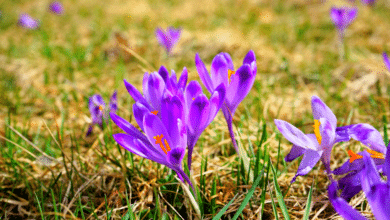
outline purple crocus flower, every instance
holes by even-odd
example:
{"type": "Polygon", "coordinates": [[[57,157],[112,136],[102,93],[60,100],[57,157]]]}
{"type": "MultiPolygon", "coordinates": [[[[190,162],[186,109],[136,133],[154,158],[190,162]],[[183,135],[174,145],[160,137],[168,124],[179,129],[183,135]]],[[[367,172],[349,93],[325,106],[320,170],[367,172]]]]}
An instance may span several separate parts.
{"type": "Polygon", "coordinates": [[[168,54],[170,54],[172,49],[176,44],[179,41],[181,33],[181,29],[180,28],[176,29],[172,27],[168,27],[166,31],[165,31],[161,28],[157,28],[155,33],[158,41],[166,50],[168,54]]]}
{"type": "Polygon", "coordinates": [[[32,18],[30,15],[26,14],[21,14],[19,17],[18,24],[23,27],[29,29],[35,29],[39,27],[39,21],[32,18]]]}
{"type": "Polygon", "coordinates": [[[321,159],[329,175],[330,173],[330,158],[333,145],[338,141],[336,138],[336,132],[337,118],[326,104],[322,102],[322,100],[316,96],[312,96],[312,99],[311,103],[314,120],[314,134],[305,134],[297,128],[289,123],[282,120],[274,119],[275,124],[284,137],[288,140],[293,143],[291,151],[285,158],[286,162],[290,162],[303,154],[303,158],[296,173],[291,182],[294,182],[297,176],[305,175],[310,172],[320,159],[321,159]]]}
{"type": "Polygon", "coordinates": [[[142,130],[144,130],[143,124],[144,116],[148,113],[152,113],[161,118],[161,102],[164,96],[167,97],[176,97],[183,105],[182,120],[186,126],[188,137],[187,141],[188,149],[188,167],[191,168],[191,161],[193,149],[199,137],[203,131],[211,122],[215,117],[217,113],[222,106],[225,96],[226,91],[224,85],[222,84],[217,87],[209,100],[203,93],[199,83],[192,81],[186,86],[188,73],[185,67],[178,81],[173,70],[171,76],[163,65],[158,72],[146,73],[143,80],[143,95],[132,85],[125,80],[125,85],[129,93],[137,103],[133,105],[133,114],[135,119],[142,130]]]}
{"type": "MultiPolygon", "coordinates": [[[[368,152],[362,152],[363,157],[364,167],[359,174],[361,181],[361,185],[366,196],[368,202],[370,206],[373,213],[378,220],[390,220],[390,179],[388,178],[387,182],[382,181],[374,161],[371,157],[368,152]]],[[[337,187],[337,182],[332,182],[328,189],[329,198],[332,205],[337,212],[344,218],[348,220],[354,220],[367,219],[354,209],[343,199],[337,195],[338,185],[337,187]]],[[[388,177],[390,174],[390,154],[387,154],[385,160],[383,167],[383,173],[388,177]]],[[[389,145],[387,150],[390,150],[389,145]]]]}
{"type": "Polygon", "coordinates": [[[58,14],[63,14],[64,9],[62,3],[59,2],[59,1],[56,1],[52,2],[49,6],[49,8],[53,13],[58,14]]]}
{"type": "Polygon", "coordinates": [[[386,67],[390,72],[390,61],[388,56],[387,53],[384,52],[383,55],[383,59],[386,67]]]}
{"type": "Polygon", "coordinates": [[[89,126],[88,131],[86,135],[88,136],[92,133],[93,127],[96,124],[100,126],[103,130],[103,123],[104,121],[108,121],[108,114],[111,112],[116,112],[117,110],[117,91],[114,91],[114,92],[110,99],[109,108],[107,109],[104,101],[102,97],[98,94],[96,94],[90,97],[89,102],[89,109],[91,114],[92,120],[92,124],[89,126]]]}
{"type": "MultiPolygon", "coordinates": [[[[372,126],[368,124],[355,124],[346,126],[336,128],[337,138],[340,141],[349,141],[351,138],[361,142],[365,145],[371,149],[366,151],[370,154],[378,169],[381,170],[383,165],[386,152],[386,147],[384,142],[379,132],[372,126]]],[[[362,190],[360,178],[360,173],[364,166],[363,156],[363,152],[357,153],[357,154],[349,150],[348,152],[350,159],[344,163],[341,167],[335,169],[332,173],[336,175],[341,175],[348,174],[344,177],[338,181],[338,186],[342,191],[340,196],[348,201],[355,195],[362,190]]]]}
{"type": "MultiPolygon", "coordinates": [[[[112,119],[126,134],[114,134],[113,136],[116,142],[118,143],[127,150],[137,155],[164,165],[168,167],[176,172],[181,181],[187,181],[191,186],[193,188],[191,181],[182,169],[182,161],[185,153],[187,138],[187,133],[184,122],[182,120],[183,105],[179,99],[176,97],[166,97],[162,100],[160,117],[151,112],[141,113],[144,117],[143,118],[142,127],[145,134],[142,133],[130,123],[113,113],[110,114],[112,119]]],[[[145,107],[141,103],[137,102],[133,105],[133,111],[136,112],[140,110],[134,109],[134,107],[138,105],[145,107]]]]}
{"type": "Polygon", "coordinates": [[[357,8],[352,8],[344,7],[338,8],[332,7],[330,12],[330,16],[333,22],[338,30],[340,39],[342,39],[343,38],[345,29],[349,26],[356,17],[357,15],[357,8]]]}
{"type": "Polygon", "coordinates": [[[198,72],[202,82],[210,93],[214,92],[218,85],[222,84],[225,85],[226,90],[226,94],[223,106],[222,107],[222,111],[226,120],[233,145],[237,153],[239,152],[235,139],[232,124],[233,120],[233,116],[240,102],[246,97],[253,85],[257,70],[256,58],[254,53],[251,49],[245,57],[243,61],[243,65],[236,70],[235,69],[231,58],[228,53],[221,53],[214,57],[211,66],[210,75],[205,65],[197,53],[196,56],[195,61],[198,72]]]}

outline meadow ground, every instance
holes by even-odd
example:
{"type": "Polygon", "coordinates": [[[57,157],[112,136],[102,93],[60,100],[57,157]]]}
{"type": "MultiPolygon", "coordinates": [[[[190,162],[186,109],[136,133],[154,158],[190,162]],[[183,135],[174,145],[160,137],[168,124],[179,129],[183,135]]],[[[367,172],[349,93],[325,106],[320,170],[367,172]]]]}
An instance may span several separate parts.
{"type": "MultiPolygon", "coordinates": [[[[118,92],[118,114],[136,124],[131,109],[134,102],[125,89],[123,78],[141,89],[144,72],[157,71],[161,64],[178,72],[187,67],[190,80],[200,80],[194,62],[195,54],[199,53],[208,68],[214,56],[221,52],[229,52],[235,65],[240,65],[246,53],[252,49],[257,57],[257,76],[252,90],[240,105],[234,117],[234,128],[239,145],[246,149],[248,160],[240,160],[232,146],[224,117],[221,112],[202,134],[194,149],[192,177],[197,188],[198,202],[203,219],[211,219],[231,201],[221,219],[272,219],[281,218],[302,219],[306,210],[310,219],[333,219],[340,218],[334,211],[327,197],[328,180],[321,162],[307,175],[290,184],[299,164],[298,160],[287,164],[283,159],[292,146],[278,131],[272,121],[276,118],[288,121],[307,133],[312,132],[313,119],[311,113],[310,100],[312,95],[318,95],[333,111],[338,118],[338,126],[354,123],[369,123],[379,130],[387,142],[387,123],[389,115],[390,74],[384,66],[381,53],[390,49],[390,1],[378,0],[374,8],[355,2],[359,11],[356,19],[346,31],[345,42],[345,59],[340,59],[336,30],[329,16],[331,6],[352,5],[349,1],[316,1],[294,0],[257,1],[209,0],[183,1],[133,0],[63,1],[65,12],[61,17],[47,11],[49,1],[23,1],[1,1],[0,33],[0,219],[198,219],[197,215],[173,172],[166,167],[127,152],[113,140],[112,134],[122,132],[112,121],[103,132],[95,125],[93,134],[86,138],[86,132],[91,121],[88,109],[88,97],[99,92],[107,101],[115,88],[118,92]],[[171,26],[182,27],[182,36],[171,57],[158,44],[154,32],[159,25],[164,28],[171,26]],[[40,20],[40,29],[27,30],[17,25],[19,13],[27,13],[40,20]],[[120,47],[120,43],[128,45],[141,59],[134,57],[120,47]],[[250,161],[250,168],[246,168],[243,161],[250,161]]],[[[347,150],[361,151],[365,147],[357,141],[336,144],[332,153],[331,169],[336,168],[348,159],[347,150]]],[[[369,218],[373,216],[362,192],[349,203],[369,218]]]]}

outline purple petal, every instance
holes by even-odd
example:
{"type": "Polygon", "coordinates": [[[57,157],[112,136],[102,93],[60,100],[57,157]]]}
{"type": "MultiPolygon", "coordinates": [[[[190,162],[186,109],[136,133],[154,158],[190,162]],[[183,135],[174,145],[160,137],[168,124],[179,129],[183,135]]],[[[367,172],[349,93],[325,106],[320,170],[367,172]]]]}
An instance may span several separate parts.
{"type": "Polygon", "coordinates": [[[158,72],[166,84],[168,82],[169,76],[169,71],[164,67],[166,66],[161,66],[158,72]]]}
{"type": "Polygon", "coordinates": [[[320,118],[326,118],[331,124],[334,130],[337,126],[337,119],[336,117],[331,110],[320,98],[316,96],[312,96],[311,105],[312,106],[313,118],[317,120],[320,120],[320,118]]]}
{"type": "Polygon", "coordinates": [[[175,148],[168,152],[168,160],[172,166],[179,167],[181,166],[182,161],[184,157],[185,152],[185,148],[175,148]]]}
{"type": "MultiPolygon", "coordinates": [[[[383,167],[383,171],[384,175],[386,175],[390,180],[390,153],[386,153],[385,161],[383,167]]],[[[387,152],[390,152],[390,141],[387,147],[387,152]]]]}
{"type": "Polygon", "coordinates": [[[388,56],[384,51],[383,55],[383,59],[386,67],[387,67],[388,71],[390,71],[390,61],[388,56]]]}
{"type": "Polygon", "coordinates": [[[208,71],[207,70],[204,63],[203,62],[200,58],[198,52],[195,57],[195,61],[197,70],[202,82],[205,86],[208,91],[211,92],[214,90],[213,82],[212,81],[208,71]]]}
{"type": "Polygon", "coordinates": [[[285,138],[295,145],[296,145],[305,149],[310,149],[315,151],[315,150],[319,149],[319,146],[317,141],[313,141],[312,139],[302,132],[299,129],[287,122],[282,120],[275,119],[274,122],[278,129],[282,134],[285,138]]]}
{"type": "Polygon", "coordinates": [[[171,44],[174,45],[179,41],[181,33],[181,29],[180,28],[176,29],[172,27],[169,27],[167,30],[167,34],[168,34],[171,40],[171,44]]]}
{"type": "Polygon", "coordinates": [[[363,168],[364,162],[363,164],[363,160],[359,159],[354,160],[352,163],[348,159],[342,166],[335,169],[332,173],[335,175],[342,175],[348,173],[352,171],[359,171],[363,168]]]}
{"type": "Polygon", "coordinates": [[[285,158],[286,163],[287,162],[290,162],[301,156],[305,153],[306,149],[303,148],[296,145],[293,145],[289,153],[285,158]]]}
{"type": "Polygon", "coordinates": [[[233,70],[235,70],[234,67],[231,57],[228,53],[219,53],[225,58],[227,65],[228,69],[235,71],[233,70]]]}
{"type": "Polygon", "coordinates": [[[195,134],[201,134],[204,129],[207,122],[208,116],[210,110],[210,106],[209,102],[207,98],[204,94],[199,94],[192,103],[189,110],[189,115],[190,115],[188,124],[189,130],[190,133],[195,134]]]}
{"type": "Polygon", "coordinates": [[[127,90],[134,100],[135,102],[139,102],[150,110],[152,110],[152,108],[145,98],[142,95],[134,86],[125,80],[124,79],[124,83],[127,90]]]}
{"type": "Polygon", "coordinates": [[[157,151],[154,150],[154,149],[149,142],[145,142],[140,140],[141,139],[137,139],[133,136],[125,134],[114,134],[113,136],[116,142],[118,142],[122,147],[131,152],[137,155],[153,161],[157,162],[161,164],[166,165],[167,163],[165,156],[157,151]]]}
{"type": "Polygon", "coordinates": [[[172,142],[170,144],[175,145],[173,146],[179,145],[180,138],[178,124],[178,119],[182,119],[183,117],[183,106],[181,102],[178,98],[178,97],[175,96],[171,98],[168,97],[163,99],[161,111],[161,116],[162,122],[165,126],[167,130],[172,142]]]}
{"type": "Polygon", "coordinates": [[[359,175],[360,170],[359,172],[356,172],[350,173],[338,181],[339,187],[342,191],[340,195],[340,197],[348,201],[362,190],[361,183],[359,175]]]}
{"type": "Polygon", "coordinates": [[[18,21],[19,25],[25,28],[30,29],[35,29],[39,27],[39,23],[38,20],[33,19],[30,15],[26,14],[21,14],[18,21]]]}
{"type": "Polygon", "coordinates": [[[117,91],[115,90],[112,96],[111,96],[109,105],[110,107],[110,112],[116,112],[118,108],[117,105],[117,91]]]}
{"type": "Polygon", "coordinates": [[[319,147],[323,150],[322,161],[323,162],[325,167],[329,173],[331,172],[330,167],[331,152],[334,144],[335,136],[335,129],[331,124],[326,118],[320,118],[320,125],[321,143],[321,147],[319,147]]]}
{"type": "Polygon", "coordinates": [[[186,67],[184,67],[181,75],[178,82],[178,88],[183,90],[184,91],[186,87],[188,76],[188,72],[186,67]]]}
{"type": "Polygon", "coordinates": [[[194,98],[198,96],[201,92],[202,94],[202,89],[200,85],[197,81],[191,81],[188,85],[185,92],[185,101],[187,105],[187,110],[189,111],[194,98]]]}
{"type": "Polygon", "coordinates": [[[210,73],[212,82],[214,88],[222,83],[227,87],[228,85],[228,69],[226,60],[223,55],[218,55],[216,56],[215,56],[212,62],[211,67],[210,73]]]}
{"type": "Polygon", "coordinates": [[[184,147],[182,146],[174,146],[172,143],[171,138],[168,133],[168,132],[165,127],[165,126],[157,116],[153,114],[149,113],[144,116],[144,130],[149,141],[152,145],[154,149],[162,154],[165,154],[161,146],[161,143],[166,150],[168,148],[165,144],[165,139],[168,144],[170,149],[173,149],[177,147],[184,147]],[[159,144],[157,140],[159,136],[160,138],[161,136],[161,141],[159,144]]]}
{"type": "Polygon", "coordinates": [[[305,175],[310,172],[320,159],[322,154],[322,151],[318,151],[307,149],[306,150],[301,161],[296,174],[291,181],[291,183],[295,182],[297,176],[301,176],[305,175]]]}
{"type": "Polygon", "coordinates": [[[367,199],[374,214],[377,219],[390,219],[390,185],[382,182],[379,174],[375,166],[374,161],[370,157],[370,156],[367,152],[363,152],[363,159],[365,164],[365,168],[363,170],[360,174],[362,185],[363,190],[365,193],[367,199]]]}
{"type": "Polygon", "coordinates": [[[255,75],[251,72],[250,66],[246,64],[245,64],[239,68],[236,72],[236,73],[231,76],[231,82],[228,88],[227,87],[227,92],[226,97],[227,105],[233,116],[237,107],[240,103],[247,95],[251,89],[253,85],[255,79],[255,75]]]}
{"type": "Polygon", "coordinates": [[[213,94],[210,98],[210,111],[208,116],[208,120],[206,124],[206,127],[213,121],[216,115],[222,106],[225,99],[225,95],[226,91],[224,85],[222,84],[220,84],[215,90],[213,94]]]}
{"type": "Polygon", "coordinates": [[[149,76],[147,86],[147,87],[142,89],[144,89],[144,94],[145,98],[151,105],[154,111],[155,110],[160,111],[161,107],[161,101],[163,93],[165,86],[165,84],[163,80],[159,74],[155,72],[152,72],[149,76]]]}
{"type": "Polygon", "coordinates": [[[165,48],[168,53],[170,53],[170,52],[172,48],[172,46],[171,41],[163,30],[159,28],[157,28],[155,34],[157,39],[160,44],[161,45],[165,48]]]}
{"type": "Polygon", "coordinates": [[[257,69],[256,58],[255,54],[253,50],[250,50],[245,57],[243,61],[243,64],[248,64],[251,68],[252,74],[256,75],[257,69]]]}
{"type": "Polygon", "coordinates": [[[384,154],[386,153],[386,147],[384,143],[383,139],[380,133],[372,126],[368,124],[362,124],[364,123],[360,124],[356,124],[340,127],[338,127],[336,131],[339,138],[340,139],[344,140],[348,140],[351,138],[355,139],[355,140],[359,141],[373,150],[384,154]]]}
{"type": "Polygon", "coordinates": [[[366,218],[362,216],[359,212],[354,209],[343,199],[337,196],[337,183],[333,182],[329,185],[328,190],[328,196],[331,203],[333,207],[339,214],[340,215],[347,220],[366,220],[366,218]]]}
{"type": "Polygon", "coordinates": [[[143,134],[136,128],[131,124],[124,119],[113,113],[110,113],[110,116],[116,125],[128,134],[135,137],[136,138],[146,142],[148,141],[147,137],[143,134]]]}
{"type": "MultiPolygon", "coordinates": [[[[145,107],[145,106],[138,102],[137,102],[133,104],[133,114],[135,119],[137,123],[141,129],[142,130],[144,130],[143,125],[143,120],[144,116],[148,113],[150,113],[150,110],[145,107]]],[[[159,113],[158,111],[157,115],[161,115],[160,111],[159,113]]]]}

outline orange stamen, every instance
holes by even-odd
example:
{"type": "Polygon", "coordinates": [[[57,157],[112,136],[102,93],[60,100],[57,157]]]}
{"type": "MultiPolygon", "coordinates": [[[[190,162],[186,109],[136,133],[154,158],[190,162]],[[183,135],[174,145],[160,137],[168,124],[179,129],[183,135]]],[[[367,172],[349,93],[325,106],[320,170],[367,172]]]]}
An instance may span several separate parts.
{"type": "Polygon", "coordinates": [[[99,105],[99,110],[102,111],[103,111],[103,106],[101,105],[99,105]]]}
{"type": "Polygon", "coordinates": [[[164,142],[168,153],[170,150],[171,150],[169,145],[166,139],[164,139],[164,142]]]}
{"type": "Polygon", "coordinates": [[[228,71],[228,75],[229,83],[230,85],[231,80],[231,76],[236,73],[235,72],[235,71],[229,69],[228,71]]]}
{"type": "Polygon", "coordinates": [[[313,124],[314,129],[314,133],[316,137],[319,144],[321,145],[322,138],[321,135],[319,127],[322,124],[319,121],[315,119],[314,122],[314,126],[313,124]]]}
{"type": "Polygon", "coordinates": [[[156,115],[158,114],[158,111],[156,110],[150,112],[153,114],[156,115]]]}
{"type": "Polygon", "coordinates": [[[383,154],[373,150],[368,149],[367,152],[370,153],[372,158],[382,159],[386,159],[385,158],[383,154]]]}
{"type": "Polygon", "coordinates": [[[354,160],[363,158],[364,157],[355,153],[351,150],[350,151],[349,149],[348,154],[350,157],[349,163],[350,162],[351,164],[354,160]]]}

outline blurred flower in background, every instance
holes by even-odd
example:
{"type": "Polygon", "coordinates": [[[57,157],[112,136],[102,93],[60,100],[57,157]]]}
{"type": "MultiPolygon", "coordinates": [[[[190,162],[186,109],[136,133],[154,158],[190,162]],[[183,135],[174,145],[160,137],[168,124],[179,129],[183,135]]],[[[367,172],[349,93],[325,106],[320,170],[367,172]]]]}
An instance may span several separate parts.
{"type": "Polygon", "coordinates": [[[89,99],[89,108],[91,115],[92,119],[92,123],[89,127],[87,134],[86,133],[87,136],[91,134],[93,130],[93,125],[98,124],[102,130],[103,128],[103,122],[107,122],[108,120],[109,113],[118,111],[117,110],[117,91],[114,91],[114,92],[110,99],[109,108],[107,109],[104,101],[102,97],[98,94],[92,95],[89,99]]]}
{"type": "Polygon", "coordinates": [[[353,22],[357,15],[357,8],[353,8],[343,7],[340,8],[332,7],[330,13],[331,18],[336,27],[337,28],[341,39],[343,38],[345,29],[353,22]]]}
{"type": "Polygon", "coordinates": [[[35,29],[39,27],[39,21],[32,18],[30,15],[26,14],[21,14],[19,17],[18,24],[23,27],[29,29],[35,29]]]}
{"type": "Polygon", "coordinates": [[[58,15],[63,14],[64,10],[63,6],[60,2],[56,1],[54,2],[52,2],[49,7],[49,8],[53,13],[58,14],[58,15]]]}
{"type": "Polygon", "coordinates": [[[173,47],[176,45],[180,38],[181,33],[181,29],[180,28],[176,29],[172,27],[168,27],[166,31],[165,31],[161,28],[157,28],[155,33],[158,41],[166,50],[168,54],[168,56],[171,52],[173,47]]]}
{"type": "Polygon", "coordinates": [[[384,52],[382,55],[383,55],[384,62],[387,69],[390,71],[390,61],[388,56],[387,53],[384,52]]]}

